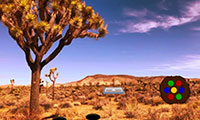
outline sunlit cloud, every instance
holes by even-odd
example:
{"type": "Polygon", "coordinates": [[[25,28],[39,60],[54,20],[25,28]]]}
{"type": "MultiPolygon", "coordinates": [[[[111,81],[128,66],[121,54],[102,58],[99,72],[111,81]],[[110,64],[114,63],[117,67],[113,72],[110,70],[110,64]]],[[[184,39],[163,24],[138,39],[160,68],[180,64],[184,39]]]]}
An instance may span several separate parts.
{"type": "Polygon", "coordinates": [[[200,70],[200,55],[187,55],[189,56],[185,56],[179,60],[175,61],[173,61],[173,63],[162,64],[157,66],[150,70],[155,71],[171,71],[175,70],[184,71],[199,70],[200,70]]]}
{"type": "MultiPolygon", "coordinates": [[[[181,11],[181,17],[172,16],[166,15],[156,15],[152,14],[154,19],[144,19],[141,21],[137,22],[133,21],[128,24],[122,29],[121,28],[120,32],[127,33],[135,33],[135,32],[139,33],[143,33],[151,31],[152,29],[159,28],[164,29],[168,29],[175,26],[179,26],[187,23],[194,22],[200,20],[200,1],[196,1],[189,4],[181,11]]],[[[130,11],[125,14],[126,15],[133,16],[135,17],[141,15],[148,15],[146,14],[150,12],[147,12],[143,11],[139,12],[133,11],[133,14],[130,13],[130,11]]]]}

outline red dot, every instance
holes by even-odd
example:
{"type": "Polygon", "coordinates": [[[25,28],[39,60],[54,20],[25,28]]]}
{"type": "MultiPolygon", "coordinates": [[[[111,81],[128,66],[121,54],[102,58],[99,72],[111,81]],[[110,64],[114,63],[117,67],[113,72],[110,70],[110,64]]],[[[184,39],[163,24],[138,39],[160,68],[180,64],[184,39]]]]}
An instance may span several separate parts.
{"type": "Polygon", "coordinates": [[[173,98],[174,100],[174,95],[173,94],[169,94],[168,97],[168,99],[172,100],[173,98]]]}
{"type": "Polygon", "coordinates": [[[177,82],[176,80],[176,85],[179,86],[183,85],[182,84],[182,83],[179,79],[177,82]]]}

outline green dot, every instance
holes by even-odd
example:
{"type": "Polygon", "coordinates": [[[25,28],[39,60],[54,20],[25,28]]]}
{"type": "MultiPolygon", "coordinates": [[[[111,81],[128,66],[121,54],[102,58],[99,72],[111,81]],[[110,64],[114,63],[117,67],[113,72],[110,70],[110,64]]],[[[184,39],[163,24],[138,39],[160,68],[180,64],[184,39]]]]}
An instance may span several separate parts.
{"type": "Polygon", "coordinates": [[[174,85],[174,83],[171,79],[169,82],[168,80],[168,84],[170,87],[174,85]]]}
{"type": "Polygon", "coordinates": [[[182,99],[182,95],[181,94],[177,94],[176,97],[177,100],[181,100],[182,99]]]}

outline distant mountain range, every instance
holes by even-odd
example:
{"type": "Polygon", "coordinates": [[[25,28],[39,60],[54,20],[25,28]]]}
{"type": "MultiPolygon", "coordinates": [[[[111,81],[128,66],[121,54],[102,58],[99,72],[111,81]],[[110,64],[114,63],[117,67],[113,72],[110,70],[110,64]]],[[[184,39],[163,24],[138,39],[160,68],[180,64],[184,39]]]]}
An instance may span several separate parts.
{"type": "MultiPolygon", "coordinates": [[[[160,84],[162,81],[166,76],[154,76],[148,77],[150,76],[143,77],[139,77],[128,75],[109,75],[98,74],[94,75],[91,75],[84,78],[78,81],[75,81],[71,82],[62,84],[60,83],[56,83],[56,86],[64,85],[65,86],[75,86],[80,85],[78,86],[89,85],[97,85],[95,84],[104,85],[109,85],[116,84],[114,85],[129,84],[138,84],[138,81],[146,82],[150,82],[156,84],[160,84]]],[[[188,80],[192,81],[196,81],[200,82],[200,78],[185,78],[188,80]]],[[[0,85],[0,87],[6,87],[10,85],[8,85],[0,85]]],[[[17,86],[19,86],[18,84],[17,86]]]]}
{"type": "MultiPolygon", "coordinates": [[[[88,76],[84,78],[81,80],[68,83],[67,83],[63,85],[69,86],[73,86],[80,85],[78,86],[89,85],[97,85],[95,84],[104,85],[110,85],[114,84],[116,85],[125,84],[123,83],[127,84],[131,83],[132,84],[138,84],[138,81],[146,82],[150,82],[156,84],[160,84],[162,81],[166,76],[160,76],[144,77],[139,77],[128,75],[109,75],[98,74],[94,75],[88,76]]],[[[186,78],[187,80],[194,81],[200,81],[200,79],[198,78],[186,78]]]]}

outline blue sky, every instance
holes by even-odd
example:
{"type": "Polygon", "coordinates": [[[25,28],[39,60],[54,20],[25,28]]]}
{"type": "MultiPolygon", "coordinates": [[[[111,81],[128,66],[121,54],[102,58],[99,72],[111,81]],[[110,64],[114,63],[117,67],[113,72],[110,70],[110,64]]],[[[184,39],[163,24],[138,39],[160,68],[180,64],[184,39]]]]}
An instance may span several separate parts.
{"type": "MultiPolygon", "coordinates": [[[[58,67],[59,76],[57,80],[58,83],[64,83],[79,80],[89,75],[98,74],[127,74],[137,76],[148,76],[171,75],[180,75],[184,77],[200,78],[200,6],[200,0],[174,0],[89,0],[85,2],[88,5],[93,6],[94,10],[100,14],[108,25],[109,34],[104,38],[97,41],[89,38],[74,40],[70,46],[65,47],[61,53],[50,63],[42,70],[41,78],[45,80],[44,74],[49,72],[49,68],[54,67],[58,67]]],[[[14,78],[17,84],[30,84],[31,73],[26,63],[24,53],[11,38],[7,32],[7,28],[0,24],[0,35],[1,39],[0,50],[0,84],[9,84],[10,79],[14,78]]],[[[52,51],[55,46],[50,50],[52,51]]]]}

